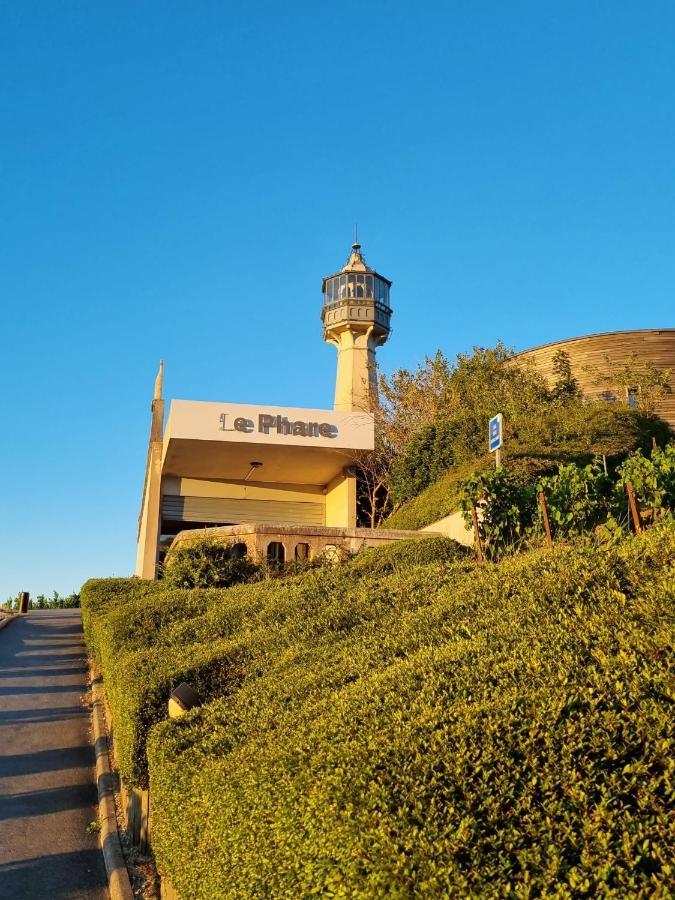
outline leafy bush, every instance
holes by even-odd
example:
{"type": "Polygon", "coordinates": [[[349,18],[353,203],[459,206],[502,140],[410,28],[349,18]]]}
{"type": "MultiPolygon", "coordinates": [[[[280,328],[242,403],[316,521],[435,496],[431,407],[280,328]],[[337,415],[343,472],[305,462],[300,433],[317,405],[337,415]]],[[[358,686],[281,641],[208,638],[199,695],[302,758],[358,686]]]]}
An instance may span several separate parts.
{"type": "Polygon", "coordinates": [[[627,483],[631,482],[640,503],[647,507],[655,509],[664,508],[675,509],[675,443],[670,442],[665,448],[654,448],[649,459],[638,451],[630,455],[619,469],[619,483],[624,490],[627,483]]]}
{"type": "MultiPolygon", "coordinates": [[[[53,591],[52,597],[49,598],[42,594],[38,595],[34,598],[30,598],[29,608],[34,609],[66,609],[79,607],[80,603],[80,597],[79,593],[71,593],[70,595],[62,596],[57,591],[53,591]]],[[[20,595],[14,597],[9,597],[0,607],[9,611],[18,610],[20,607],[20,595]]]]}
{"type": "Polygon", "coordinates": [[[80,606],[80,593],[75,593],[65,596],[60,595],[57,591],[53,591],[51,599],[43,595],[37,595],[34,600],[32,598],[30,604],[31,608],[40,609],[61,609],[76,608],[80,606]]]}
{"type": "Polygon", "coordinates": [[[669,429],[666,423],[654,416],[648,416],[618,404],[573,402],[562,405],[548,405],[537,412],[515,436],[520,452],[532,455],[542,455],[564,464],[574,463],[584,465],[591,463],[596,456],[605,455],[610,469],[629,453],[637,449],[649,450],[653,436],[661,443],[665,443],[669,436],[669,429]]]}
{"type": "Polygon", "coordinates": [[[412,566],[434,563],[448,563],[471,557],[471,551],[454,540],[443,537],[430,537],[428,538],[397,541],[380,547],[362,550],[349,564],[350,570],[371,578],[381,576],[408,569],[412,566]]]}
{"type": "Polygon", "coordinates": [[[113,672],[121,650],[125,653],[153,647],[161,633],[175,623],[202,615],[210,605],[219,603],[222,598],[222,591],[218,589],[171,589],[164,586],[164,590],[139,597],[132,602],[110,610],[105,615],[98,618],[91,629],[90,648],[105,670],[113,672]]]}
{"type": "Polygon", "coordinates": [[[481,471],[493,465],[494,461],[486,456],[477,462],[454,468],[449,471],[415,497],[405,503],[385,519],[381,527],[395,529],[420,529],[459,510],[462,485],[463,480],[476,471],[481,471]]]}
{"type": "Polygon", "coordinates": [[[467,526],[472,527],[474,506],[478,508],[478,526],[484,552],[488,559],[497,559],[505,551],[521,543],[532,523],[535,510],[535,496],[533,487],[524,482],[515,472],[504,465],[497,469],[490,469],[473,475],[463,483],[461,501],[464,519],[467,526]]]}
{"type": "MultiPolygon", "coordinates": [[[[670,522],[604,552],[578,547],[518,556],[491,567],[431,563],[369,582],[366,575],[345,585],[342,609],[332,598],[339,581],[324,587],[338,572],[304,575],[302,598],[294,611],[287,603],[251,635],[248,651],[258,662],[257,678],[245,677],[238,690],[185,716],[153,728],[148,749],[153,810],[153,844],[159,865],[182,897],[396,896],[670,896],[674,886],[669,842],[672,835],[673,720],[668,699],[675,591],[675,526],[670,522]],[[283,639],[271,637],[273,620],[282,630],[291,618],[294,623],[283,639]]],[[[230,594],[258,592],[257,585],[231,589],[230,594]]]]}
{"type": "MultiPolygon", "coordinates": [[[[597,461],[583,468],[575,465],[560,466],[557,473],[539,482],[538,490],[543,492],[546,498],[551,526],[554,536],[571,536],[583,534],[606,520],[610,511],[610,497],[613,483],[605,473],[600,463],[597,461]]],[[[542,528],[542,513],[538,507],[538,524],[542,528]]]]}
{"type": "Polygon", "coordinates": [[[169,586],[179,588],[225,588],[235,584],[253,580],[258,573],[258,566],[246,557],[240,558],[234,557],[229,546],[210,540],[202,540],[181,544],[169,551],[163,569],[163,580],[169,586]]]}

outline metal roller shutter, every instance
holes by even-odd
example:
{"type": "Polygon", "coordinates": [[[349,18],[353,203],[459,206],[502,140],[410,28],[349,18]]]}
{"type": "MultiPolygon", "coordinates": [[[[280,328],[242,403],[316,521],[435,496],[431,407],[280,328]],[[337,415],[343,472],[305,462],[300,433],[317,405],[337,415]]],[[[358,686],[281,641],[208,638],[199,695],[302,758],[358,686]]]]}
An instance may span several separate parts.
{"type": "Polygon", "coordinates": [[[273,524],[297,524],[324,525],[324,507],[322,503],[294,501],[235,499],[165,495],[162,499],[162,515],[165,520],[190,522],[237,523],[245,522],[273,524]]]}

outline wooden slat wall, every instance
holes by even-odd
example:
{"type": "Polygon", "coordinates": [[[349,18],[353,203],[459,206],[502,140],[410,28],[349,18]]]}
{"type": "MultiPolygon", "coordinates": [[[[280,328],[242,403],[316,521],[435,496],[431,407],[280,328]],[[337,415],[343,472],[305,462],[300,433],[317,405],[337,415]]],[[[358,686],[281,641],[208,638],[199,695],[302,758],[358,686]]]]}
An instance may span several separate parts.
{"type": "Polygon", "coordinates": [[[228,523],[238,524],[244,522],[255,523],[324,525],[324,504],[311,502],[244,499],[230,499],[214,497],[204,497],[164,495],[162,499],[162,515],[165,520],[191,522],[228,523]]]}
{"type": "MultiPolygon", "coordinates": [[[[522,352],[515,359],[519,361],[530,362],[550,383],[554,380],[553,359],[557,351],[562,349],[569,354],[572,369],[581,389],[587,396],[597,397],[603,389],[594,384],[593,375],[585,371],[585,367],[592,366],[602,370],[606,368],[605,356],[609,356],[613,363],[620,365],[628,362],[632,353],[637,353],[640,360],[650,360],[660,369],[675,368],[675,329],[618,332],[586,336],[554,343],[522,352]]],[[[666,396],[657,412],[675,430],[675,370],[670,377],[671,394],[666,396]]],[[[618,391],[615,385],[607,385],[606,389],[618,391]]]]}

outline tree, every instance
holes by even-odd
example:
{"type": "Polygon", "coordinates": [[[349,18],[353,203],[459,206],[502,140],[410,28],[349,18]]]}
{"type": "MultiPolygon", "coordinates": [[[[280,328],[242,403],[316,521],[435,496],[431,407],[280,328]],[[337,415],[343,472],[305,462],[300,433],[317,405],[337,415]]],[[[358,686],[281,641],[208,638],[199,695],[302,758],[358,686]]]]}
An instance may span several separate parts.
{"type": "Polygon", "coordinates": [[[381,374],[379,385],[380,407],[376,414],[376,425],[394,452],[399,453],[405,449],[413,436],[426,425],[436,422],[439,416],[446,415],[450,405],[450,384],[452,369],[442,352],[438,350],[433,357],[426,357],[423,363],[413,372],[403,369],[396,370],[389,378],[381,374]]]}
{"type": "Polygon", "coordinates": [[[450,467],[474,460],[484,453],[489,419],[497,412],[504,412],[509,439],[517,439],[549,402],[550,396],[543,378],[531,368],[512,362],[514,353],[499,342],[494,348],[474,347],[472,353],[460,354],[451,365],[440,350],[413,371],[401,369],[380,378],[380,406],[374,411],[377,440],[375,453],[363,454],[357,460],[359,476],[359,522],[375,527],[389,511],[433,482],[450,467]]]}
{"type": "Polygon", "coordinates": [[[571,364],[569,353],[561,348],[556,351],[553,360],[552,368],[556,378],[553,389],[553,398],[563,403],[578,399],[580,396],[580,391],[578,383],[573,374],[571,364]]]}
{"type": "MultiPolygon", "coordinates": [[[[375,450],[371,451],[364,451],[358,454],[355,460],[355,466],[357,478],[357,523],[363,527],[377,528],[392,509],[391,482],[391,473],[396,455],[385,434],[378,432],[376,424],[375,450]]],[[[378,418],[376,413],[376,423],[378,418]]]]}
{"type": "Polygon", "coordinates": [[[455,435],[453,422],[444,419],[425,425],[412,437],[404,451],[395,458],[391,472],[392,499],[397,505],[415,496],[440,477],[454,464],[454,439],[455,435]]]}

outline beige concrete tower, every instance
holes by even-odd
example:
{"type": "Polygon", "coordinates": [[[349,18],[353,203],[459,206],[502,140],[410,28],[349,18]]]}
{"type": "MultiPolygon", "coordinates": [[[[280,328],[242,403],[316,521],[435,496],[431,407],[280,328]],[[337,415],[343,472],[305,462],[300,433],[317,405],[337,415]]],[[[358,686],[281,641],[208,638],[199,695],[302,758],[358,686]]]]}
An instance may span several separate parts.
{"type": "Polygon", "coordinates": [[[161,474],[163,439],[164,401],[162,397],[163,375],[163,362],[161,360],[155,382],[153,400],[151,406],[151,427],[141,508],[138,525],[137,557],[135,574],[146,579],[154,579],[156,575],[160,521],[161,487],[161,474]]]}
{"type": "Polygon", "coordinates": [[[324,328],[324,340],[336,346],[338,353],[338,359],[334,409],[344,411],[360,410],[371,411],[377,403],[377,379],[375,353],[377,347],[385,343],[389,335],[392,311],[389,302],[391,282],[367,266],[361,252],[361,244],[354,242],[349,260],[339,273],[325,278],[322,285],[323,299],[322,320],[324,328]]]}

